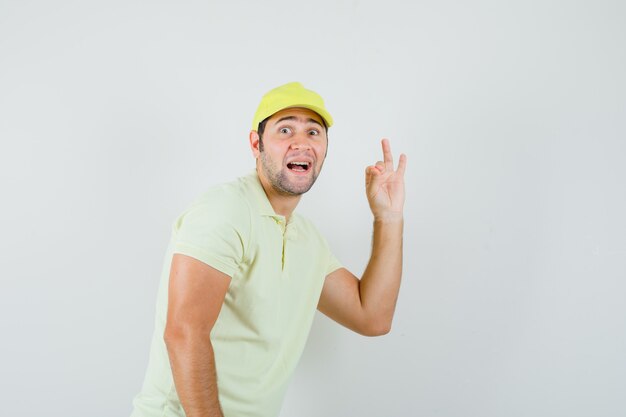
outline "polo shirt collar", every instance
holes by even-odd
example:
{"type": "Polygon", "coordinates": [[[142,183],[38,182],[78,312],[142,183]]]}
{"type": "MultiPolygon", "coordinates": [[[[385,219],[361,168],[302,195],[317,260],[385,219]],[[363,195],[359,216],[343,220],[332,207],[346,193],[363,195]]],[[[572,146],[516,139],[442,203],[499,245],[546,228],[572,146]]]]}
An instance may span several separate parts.
{"type": "Polygon", "coordinates": [[[278,217],[284,217],[277,214],[272,207],[266,194],[256,171],[257,170],[253,170],[245,177],[250,182],[253,193],[253,201],[260,214],[263,216],[278,217]]]}
{"type": "MultiPolygon", "coordinates": [[[[272,217],[276,222],[285,221],[285,217],[276,213],[271,205],[259,178],[256,169],[248,174],[245,178],[250,182],[253,195],[253,201],[261,216],[272,217]]],[[[293,212],[289,219],[287,231],[291,238],[296,236],[296,214],[293,212]]]]}

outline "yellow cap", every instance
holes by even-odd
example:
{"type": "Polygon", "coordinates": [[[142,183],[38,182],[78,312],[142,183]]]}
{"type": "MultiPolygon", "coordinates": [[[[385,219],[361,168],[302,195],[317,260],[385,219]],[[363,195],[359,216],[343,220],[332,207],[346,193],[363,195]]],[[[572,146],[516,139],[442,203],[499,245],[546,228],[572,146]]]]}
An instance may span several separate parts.
{"type": "Polygon", "coordinates": [[[258,107],[253,120],[252,130],[257,130],[260,122],[283,109],[296,107],[309,109],[317,113],[325,121],[327,128],[333,124],[333,119],[326,109],[322,97],[313,91],[304,88],[302,84],[297,82],[292,82],[276,88],[270,91],[264,95],[258,107]]]}

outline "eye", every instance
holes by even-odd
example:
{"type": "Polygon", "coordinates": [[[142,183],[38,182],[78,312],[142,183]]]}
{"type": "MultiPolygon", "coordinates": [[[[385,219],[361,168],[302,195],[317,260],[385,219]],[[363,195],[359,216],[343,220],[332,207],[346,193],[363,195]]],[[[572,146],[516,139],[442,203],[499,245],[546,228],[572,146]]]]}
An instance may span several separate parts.
{"type": "Polygon", "coordinates": [[[283,134],[287,134],[291,133],[291,129],[287,127],[284,127],[280,129],[279,132],[283,134]]]}
{"type": "Polygon", "coordinates": [[[309,130],[309,134],[313,136],[316,136],[320,134],[318,130],[314,129],[310,129],[312,130],[309,130]]]}

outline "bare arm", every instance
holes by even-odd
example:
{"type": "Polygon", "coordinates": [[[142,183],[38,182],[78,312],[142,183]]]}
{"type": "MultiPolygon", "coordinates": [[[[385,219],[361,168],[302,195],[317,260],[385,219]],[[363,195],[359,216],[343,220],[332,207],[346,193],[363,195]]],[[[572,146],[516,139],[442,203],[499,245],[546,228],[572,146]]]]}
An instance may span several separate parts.
{"type": "Polygon", "coordinates": [[[210,333],[221,309],[230,281],[229,276],[193,258],[179,254],[174,254],[172,261],[170,276],[167,320],[164,337],[168,352],[176,389],[187,417],[223,417],[218,397],[214,355],[210,337],[210,333]]]}
{"type": "Polygon", "coordinates": [[[374,217],[372,252],[366,269],[360,280],[346,269],[342,268],[330,274],[326,278],[318,306],[320,311],[341,324],[361,334],[369,336],[383,335],[390,331],[400,285],[402,270],[402,249],[404,186],[404,173],[406,165],[406,156],[401,154],[398,168],[395,172],[389,142],[384,139],[382,143],[384,157],[384,161],[378,161],[375,166],[369,166],[366,170],[366,190],[368,201],[374,217]]]}

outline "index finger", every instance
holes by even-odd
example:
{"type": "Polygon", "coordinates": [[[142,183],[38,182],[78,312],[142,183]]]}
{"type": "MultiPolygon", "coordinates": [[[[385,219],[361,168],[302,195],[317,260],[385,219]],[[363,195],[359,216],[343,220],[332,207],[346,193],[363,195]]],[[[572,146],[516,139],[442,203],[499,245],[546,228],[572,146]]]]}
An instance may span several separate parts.
{"type": "Polygon", "coordinates": [[[393,158],[391,151],[390,143],[388,139],[384,138],[381,142],[382,144],[383,156],[385,168],[388,171],[394,171],[393,158]]]}

